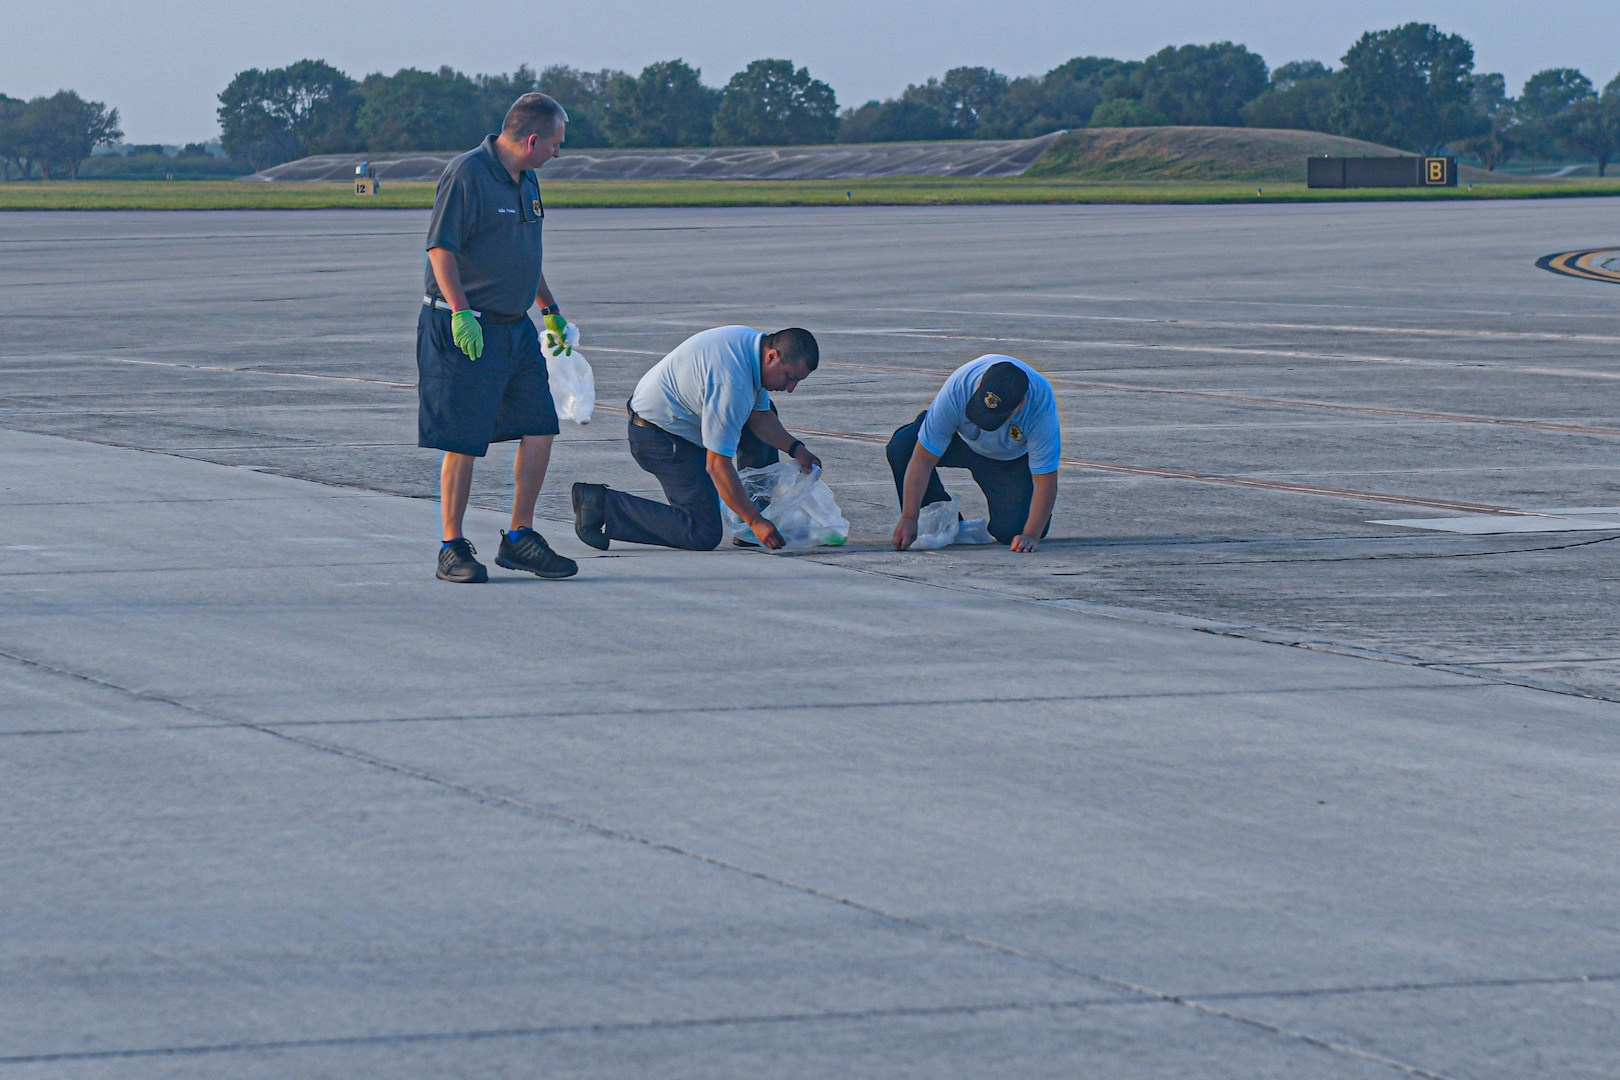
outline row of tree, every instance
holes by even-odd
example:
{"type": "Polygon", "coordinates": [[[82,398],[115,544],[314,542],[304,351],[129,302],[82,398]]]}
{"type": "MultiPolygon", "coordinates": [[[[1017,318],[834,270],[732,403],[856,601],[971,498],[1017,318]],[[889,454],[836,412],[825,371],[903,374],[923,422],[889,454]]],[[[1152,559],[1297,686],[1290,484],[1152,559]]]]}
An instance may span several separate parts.
{"type": "Polygon", "coordinates": [[[617,71],[583,72],[560,64],[537,73],[525,65],[509,75],[467,75],[445,66],[435,73],[406,68],[392,75],[374,74],[358,81],[321,60],[305,60],[281,69],[241,71],[219,96],[222,145],[230,156],[261,168],[314,153],[450,149],[472,146],[498,127],[510,102],[523,93],[540,90],[558,98],[570,112],[568,143],[575,147],[608,146],[772,145],[833,142],[840,122],[833,89],[786,60],[755,60],[718,90],[702,84],[699,70],[678,59],[649,65],[636,77],[617,71]]]}
{"type": "Polygon", "coordinates": [[[1040,76],[1012,78],[985,67],[959,67],[890,98],[839,111],[832,89],[786,59],[756,60],[718,89],[703,84],[700,71],[678,59],[651,64],[638,75],[609,70],[588,73],[561,64],[536,72],[525,66],[508,75],[466,75],[444,66],[436,74],[412,69],[355,80],[320,60],[240,73],[219,97],[223,144],[232,157],[260,168],[311,153],[457,148],[471,145],[497,126],[508,104],[521,93],[541,89],[563,102],[570,112],[570,146],[786,145],[807,143],[1031,137],[1063,129],[1170,124],[1299,128],[1342,134],[1419,153],[1452,148],[1478,155],[1489,169],[1516,156],[1595,159],[1603,172],[1620,141],[1620,76],[1601,93],[1573,68],[1539,72],[1511,99],[1501,75],[1475,73],[1472,44],[1429,24],[1413,23],[1364,35],[1346,53],[1337,71],[1318,61],[1298,61],[1270,70],[1260,56],[1233,42],[1168,47],[1140,61],[1080,56],[1040,76]]]}
{"type": "MultiPolygon", "coordinates": [[[[1316,60],[1289,63],[1269,72],[1262,57],[1230,42],[1168,47],[1139,62],[1080,56],[1040,76],[1011,78],[985,67],[961,67],[907,88],[898,97],[839,111],[833,89],[787,59],[756,60],[718,89],[703,84],[700,71],[678,59],[651,64],[638,75],[610,70],[587,72],[559,64],[537,72],[525,66],[510,74],[469,76],[445,66],[433,73],[409,68],[356,80],[321,60],[305,60],[283,68],[240,71],[219,96],[223,148],[233,160],[259,169],[314,153],[455,149],[474,145],[497,126],[513,98],[533,90],[548,92],[570,110],[570,146],[792,145],[805,143],[1031,137],[1062,129],[1170,124],[1299,128],[1342,134],[1421,153],[1450,148],[1476,155],[1491,169],[1515,157],[1595,159],[1601,175],[1620,146],[1620,75],[1599,92],[1587,76],[1567,67],[1539,72],[1512,98],[1500,74],[1475,73],[1471,43],[1426,23],[1363,34],[1334,70],[1316,60]]],[[[5,177],[74,176],[94,149],[119,141],[118,112],[66,90],[25,102],[0,95],[0,157],[5,177]]]]}
{"type": "Polygon", "coordinates": [[[14,170],[23,180],[39,174],[46,179],[63,176],[77,178],[80,166],[97,147],[113,144],[122,138],[117,109],[107,109],[103,103],[83,100],[75,91],[63,90],[51,96],[24,101],[0,94],[0,176],[9,182],[14,170]]]}
{"type": "Polygon", "coordinates": [[[1307,129],[1349,136],[1416,152],[1433,153],[1448,147],[1477,155],[1490,170],[1515,157],[1596,159],[1601,175],[1620,144],[1620,75],[1599,94],[1588,77],[1571,68],[1550,69],[1530,77],[1518,98],[1508,98],[1502,74],[1475,74],[1471,43],[1428,24],[1413,23],[1392,30],[1366,33],[1346,54],[1338,71],[1318,61],[1291,62],[1268,72],[1261,57],[1232,42],[1167,48],[1139,62],[1095,57],[1076,58],[1043,75],[1011,79],[985,67],[959,67],[884,102],[873,101],[843,113],[839,139],[852,142],[963,138],[1025,138],[1065,128],[1167,125],[1204,125],[1307,129]]]}

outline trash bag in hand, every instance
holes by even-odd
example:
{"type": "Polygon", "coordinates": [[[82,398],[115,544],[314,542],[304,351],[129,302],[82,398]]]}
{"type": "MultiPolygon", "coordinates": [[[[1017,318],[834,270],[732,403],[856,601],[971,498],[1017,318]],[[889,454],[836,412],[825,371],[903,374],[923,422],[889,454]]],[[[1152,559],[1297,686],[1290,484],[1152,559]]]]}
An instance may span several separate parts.
{"type": "MultiPolygon", "coordinates": [[[[843,516],[831,491],[821,477],[821,467],[815,466],[808,473],[800,470],[796,462],[788,460],[762,468],[740,470],[739,475],[748,496],[761,513],[777,527],[790,550],[821,546],[841,546],[848,541],[849,523],[843,516]]],[[[728,536],[751,544],[757,542],[752,529],[722,501],[721,508],[728,536]]]]}
{"type": "MultiPolygon", "coordinates": [[[[595,401],[594,376],[591,367],[577,348],[554,356],[550,355],[557,339],[553,331],[545,330],[542,343],[548,371],[550,387],[559,419],[568,419],[580,424],[588,424],[593,416],[595,401]]],[[[570,346],[576,343],[579,336],[577,328],[571,321],[565,328],[564,338],[570,346]]]]}

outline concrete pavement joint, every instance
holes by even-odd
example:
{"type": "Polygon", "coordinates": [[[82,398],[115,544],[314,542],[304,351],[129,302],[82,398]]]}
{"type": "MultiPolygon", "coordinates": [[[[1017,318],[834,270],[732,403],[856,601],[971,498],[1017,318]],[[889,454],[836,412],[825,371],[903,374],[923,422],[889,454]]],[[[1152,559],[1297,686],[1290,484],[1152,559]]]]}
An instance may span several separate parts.
{"type": "MultiPolygon", "coordinates": [[[[1090,694],[1011,698],[959,698],[928,700],[794,703],[773,703],[768,711],[779,713],[806,711],[823,712],[856,709],[910,709],[919,707],[1167,700],[1171,699],[1262,698],[1284,695],[1334,693],[1428,692],[1485,689],[1489,684],[1483,683],[1427,685],[1393,683],[1374,686],[1322,686],[1244,690],[1090,694]]],[[[367,726],[397,724],[472,723],[569,718],[579,715],[573,711],[527,711],[520,713],[414,716],[275,721],[276,728],[367,726]]],[[[0,731],[0,739],[85,735],[136,734],[153,731],[232,730],[240,726],[237,720],[211,723],[122,726],[106,728],[70,728],[0,731]]],[[[761,711],[758,705],[619,709],[605,710],[617,718],[659,716],[709,715],[761,711]]],[[[12,655],[0,653],[0,658],[10,659],[12,655]]]]}
{"type": "Polygon", "coordinates": [[[1551,681],[1514,678],[1439,661],[1427,661],[1411,656],[1332,643],[1306,641],[1286,632],[1258,626],[1230,623],[1170,613],[1063,598],[1026,597],[944,582],[928,581],[874,568],[854,566],[834,560],[818,561],[822,565],[950,591],[1039,606],[1067,608],[1086,614],[1149,625],[1188,629],[1207,634],[1379,662],[1456,675],[1490,684],[1516,687],[1589,700],[1620,703],[1619,697],[1551,681]]]}
{"type": "Polygon", "coordinates": [[[811,885],[755,869],[691,849],[553,810],[527,801],[346,748],[282,731],[271,725],[243,720],[199,708],[166,696],[143,691],[10,652],[0,651],[0,655],[35,669],[120,692],[140,700],[163,704],[206,718],[235,725],[320,752],[463,794],[487,805],[502,806],[609,839],[624,841],[839,905],[949,941],[972,945],[1006,956],[1037,964],[1149,999],[1171,1004],[1333,1053],[1381,1065],[1424,1080],[1456,1080],[1444,1074],[1186,997],[1094,972],[1033,951],[967,933],[950,930],[811,885]]]}

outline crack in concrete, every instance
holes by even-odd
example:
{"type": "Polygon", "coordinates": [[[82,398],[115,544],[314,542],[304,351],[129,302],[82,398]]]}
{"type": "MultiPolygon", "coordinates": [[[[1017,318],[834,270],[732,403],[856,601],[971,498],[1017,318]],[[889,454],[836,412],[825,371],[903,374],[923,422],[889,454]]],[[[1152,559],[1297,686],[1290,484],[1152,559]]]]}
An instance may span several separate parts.
{"type": "Polygon", "coordinates": [[[799,881],[756,869],[716,856],[590,820],[359,751],[279,730],[276,726],[239,719],[188,704],[168,696],[147,692],[15,653],[0,651],[0,655],[33,668],[116,691],[141,700],[163,704],[189,713],[252,730],[289,743],[462,794],[487,805],[500,806],[605,838],[625,842],[832,903],[948,941],[969,945],[1065,973],[1156,1002],[1174,1005],[1211,1018],[1221,1019],[1330,1053],[1380,1065],[1423,1080],[1457,1080],[1438,1072],[1198,1000],[1088,970],[1032,950],[949,929],[799,881]]]}

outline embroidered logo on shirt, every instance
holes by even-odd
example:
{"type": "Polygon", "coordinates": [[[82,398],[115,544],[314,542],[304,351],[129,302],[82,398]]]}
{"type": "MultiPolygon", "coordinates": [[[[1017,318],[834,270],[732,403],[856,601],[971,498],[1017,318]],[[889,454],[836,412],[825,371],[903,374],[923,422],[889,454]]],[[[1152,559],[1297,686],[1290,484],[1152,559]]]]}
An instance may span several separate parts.
{"type": "Polygon", "coordinates": [[[537,217],[542,216],[543,212],[540,200],[537,198],[531,201],[532,213],[537,217]]]}
{"type": "Polygon", "coordinates": [[[1012,423],[1009,427],[1009,433],[1011,438],[1016,441],[1022,441],[1023,434],[1019,426],[1012,423]]]}
{"type": "Polygon", "coordinates": [[[515,214],[518,212],[515,208],[501,207],[496,209],[498,213],[507,214],[515,214]]]}

